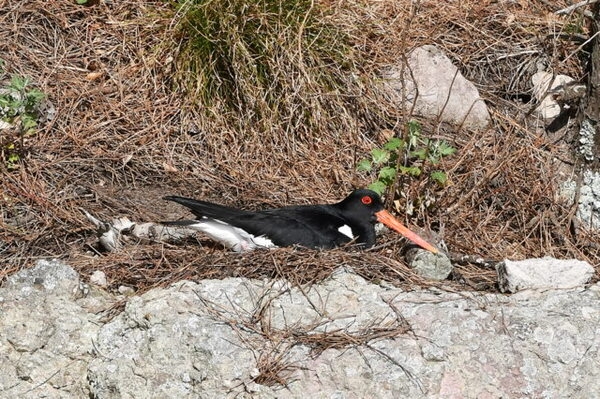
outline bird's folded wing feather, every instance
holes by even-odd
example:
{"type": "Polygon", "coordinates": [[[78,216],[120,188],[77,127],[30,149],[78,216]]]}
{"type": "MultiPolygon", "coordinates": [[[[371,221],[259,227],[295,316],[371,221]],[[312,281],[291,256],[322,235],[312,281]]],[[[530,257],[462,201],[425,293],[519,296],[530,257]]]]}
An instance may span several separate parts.
{"type": "Polygon", "coordinates": [[[343,219],[325,209],[312,207],[292,207],[256,212],[250,216],[244,215],[225,221],[256,236],[265,236],[278,246],[287,246],[296,244],[308,247],[329,248],[341,245],[349,241],[349,237],[339,232],[339,227],[345,224],[343,219]]]}

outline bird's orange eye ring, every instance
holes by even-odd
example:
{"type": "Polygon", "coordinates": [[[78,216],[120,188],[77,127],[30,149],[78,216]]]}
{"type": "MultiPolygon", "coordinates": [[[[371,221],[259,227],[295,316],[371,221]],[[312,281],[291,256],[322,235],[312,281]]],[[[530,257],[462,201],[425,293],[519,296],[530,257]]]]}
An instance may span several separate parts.
{"type": "Polygon", "coordinates": [[[364,196],[361,198],[361,202],[366,205],[370,205],[372,202],[372,198],[369,196],[364,196]]]}

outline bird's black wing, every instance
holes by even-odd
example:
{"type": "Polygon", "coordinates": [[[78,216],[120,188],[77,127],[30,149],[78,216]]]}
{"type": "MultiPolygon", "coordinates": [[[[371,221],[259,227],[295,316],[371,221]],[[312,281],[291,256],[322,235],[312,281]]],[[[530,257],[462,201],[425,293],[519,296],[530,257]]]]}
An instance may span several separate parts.
{"type": "Polygon", "coordinates": [[[348,223],[328,206],[316,205],[314,206],[298,206],[267,210],[240,216],[226,222],[257,236],[264,236],[268,238],[277,246],[283,246],[298,245],[310,248],[330,248],[342,245],[350,241],[349,237],[341,233],[338,229],[348,223]]]}

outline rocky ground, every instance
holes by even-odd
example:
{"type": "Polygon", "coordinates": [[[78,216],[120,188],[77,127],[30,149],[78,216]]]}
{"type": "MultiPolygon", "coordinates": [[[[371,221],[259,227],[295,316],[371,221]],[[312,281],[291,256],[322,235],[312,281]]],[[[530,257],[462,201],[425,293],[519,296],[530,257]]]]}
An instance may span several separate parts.
{"type": "Polygon", "coordinates": [[[4,369],[0,377],[0,398],[210,398],[223,397],[288,398],[309,397],[320,398],[435,398],[545,398],[594,397],[599,389],[599,362],[600,284],[566,290],[528,290],[509,295],[428,289],[408,291],[370,283],[342,266],[321,283],[302,290],[282,280],[231,278],[222,280],[182,281],[164,289],[153,289],[140,296],[126,297],[112,295],[82,280],[74,270],[60,261],[40,261],[35,267],[12,276],[0,290],[0,355],[4,369]]]}

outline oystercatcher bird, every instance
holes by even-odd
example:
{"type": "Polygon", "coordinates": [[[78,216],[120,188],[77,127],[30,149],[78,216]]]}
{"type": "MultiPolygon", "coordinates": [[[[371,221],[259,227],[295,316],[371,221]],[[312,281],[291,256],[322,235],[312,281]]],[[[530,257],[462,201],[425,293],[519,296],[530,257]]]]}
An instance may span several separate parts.
{"type": "Polygon", "coordinates": [[[233,208],[212,203],[178,196],[165,196],[165,200],[173,201],[187,207],[199,219],[168,222],[162,224],[183,226],[203,232],[212,239],[238,252],[261,248],[269,248],[296,245],[318,249],[332,248],[354,241],[365,248],[375,245],[375,231],[374,224],[378,221],[396,231],[423,248],[435,253],[440,251],[411,231],[385,210],[379,195],[371,190],[360,189],[354,191],[342,201],[334,204],[290,206],[253,212],[233,208]]]}

